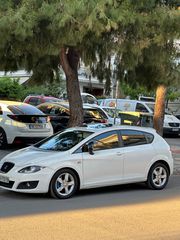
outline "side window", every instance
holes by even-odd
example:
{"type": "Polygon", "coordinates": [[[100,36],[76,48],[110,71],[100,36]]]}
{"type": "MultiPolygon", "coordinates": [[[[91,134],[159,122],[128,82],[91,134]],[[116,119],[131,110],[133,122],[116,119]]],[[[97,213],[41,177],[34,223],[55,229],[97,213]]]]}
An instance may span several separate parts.
{"type": "Polygon", "coordinates": [[[48,106],[44,105],[40,105],[42,106],[38,107],[40,111],[41,110],[43,113],[48,114],[49,114],[51,109],[52,108],[48,108],[48,106]]]}
{"type": "Polygon", "coordinates": [[[66,108],[57,106],[54,106],[51,110],[51,112],[49,112],[53,115],[64,116],[69,116],[68,111],[66,108]]]}
{"type": "Polygon", "coordinates": [[[3,113],[1,105],[0,108],[0,115],[4,114],[3,113]]]}
{"type": "Polygon", "coordinates": [[[30,104],[35,106],[41,103],[41,100],[37,98],[33,97],[29,99],[29,104],[30,104]]]}
{"type": "Polygon", "coordinates": [[[119,146],[119,144],[118,135],[116,131],[111,131],[109,132],[108,132],[101,134],[98,136],[97,136],[91,140],[94,144],[93,145],[93,150],[96,151],[110,149],[114,148],[118,148],[119,146]]]}
{"type": "Polygon", "coordinates": [[[135,146],[149,143],[144,133],[140,131],[128,130],[121,130],[121,134],[124,147],[135,146]]]}
{"type": "Polygon", "coordinates": [[[137,103],[136,108],[136,110],[134,111],[141,112],[148,112],[148,111],[144,105],[140,103],[137,103]]]}

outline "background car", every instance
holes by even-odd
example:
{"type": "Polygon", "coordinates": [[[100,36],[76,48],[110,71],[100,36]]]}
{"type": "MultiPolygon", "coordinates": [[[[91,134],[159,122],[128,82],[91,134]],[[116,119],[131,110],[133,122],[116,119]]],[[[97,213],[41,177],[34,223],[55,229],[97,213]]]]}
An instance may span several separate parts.
{"type": "Polygon", "coordinates": [[[98,102],[98,101],[95,96],[92,95],[88,93],[81,93],[81,96],[83,103],[94,104],[96,104],[97,106],[98,102]]]}
{"type": "Polygon", "coordinates": [[[114,125],[120,125],[121,123],[121,118],[118,114],[118,110],[116,108],[112,107],[103,107],[102,105],[101,109],[107,113],[108,117],[108,122],[114,125]]]}
{"type": "Polygon", "coordinates": [[[37,95],[30,95],[26,97],[23,102],[26,103],[30,104],[34,106],[36,106],[42,103],[47,102],[61,102],[62,100],[51,96],[37,95]]]}
{"type": "Polygon", "coordinates": [[[51,196],[56,198],[65,199],[70,197],[76,193],[79,189],[83,189],[137,182],[145,182],[150,189],[161,190],[167,185],[169,178],[173,171],[173,160],[169,145],[166,142],[154,129],[130,126],[105,127],[104,124],[101,129],[95,124],[91,126],[78,128],[71,128],[61,132],[30,147],[16,151],[3,158],[0,162],[0,186],[5,189],[18,192],[35,193],[43,193],[50,192],[51,196]]]}
{"type": "MultiPolygon", "coordinates": [[[[98,101],[95,96],[92,95],[88,93],[79,93],[81,94],[81,98],[83,103],[93,104],[97,104],[98,102],[98,101]]],[[[62,100],[67,101],[68,101],[67,93],[65,93],[67,92],[63,93],[60,97],[62,100]]]]}
{"type": "Polygon", "coordinates": [[[0,148],[6,148],[7,144],[18,143],[33,143],[38,141],[53,134],[53,130],[51,124],[48,119],[48,117],[44,115],[45,114],[35,107],[25,103],[10,101],[0,101],[0,148]]]}
{"type": "MultiPolygon", "coordinates": [[[[50,117],[50,120],[54,130],[54,134],[55,133],[64,129],[67,128],[70,116],[69,108],[69,104],[65,102],[66,103],[44,103],[37,106],[37,108],[50,117]]],[[[88,104],[84,104],[83,106],[84,116],[84,123],[88,124],[89,123],[93,122],[100,123],[104,123],[108,122],[108,118],[106,114],[105,114],[103,110],[93,105],[88,104]]]]}

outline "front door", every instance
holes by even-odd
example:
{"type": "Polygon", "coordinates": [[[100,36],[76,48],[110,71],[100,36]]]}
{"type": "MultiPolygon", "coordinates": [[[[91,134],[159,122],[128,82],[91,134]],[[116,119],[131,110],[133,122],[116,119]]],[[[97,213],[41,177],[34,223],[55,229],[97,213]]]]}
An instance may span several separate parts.
{"type": "Polygon", "coordinates": [[[92,156],[89,152],[85,152],[81,155],[83,155],[83,170],[84,186],[88,187],[97,186],[103,186],[110,185],[118,183],[120,183],[123,177],[123,154],[122,149],[119,144],[119,140],[117,131],[111,131],[104,133],[97,136],[93,139],[90,140],[93,142],[93,154],[92,156]]]}

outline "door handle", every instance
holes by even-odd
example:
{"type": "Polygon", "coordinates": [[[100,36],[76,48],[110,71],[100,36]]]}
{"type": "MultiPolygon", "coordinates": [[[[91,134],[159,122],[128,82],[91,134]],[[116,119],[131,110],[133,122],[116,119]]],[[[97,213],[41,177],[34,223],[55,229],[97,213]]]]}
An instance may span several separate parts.
{"type": "Polygon", "coordinates": [[[122,154],[124,153],[120,152],[115,153],[119,156],[124,155],[122,154]]]}

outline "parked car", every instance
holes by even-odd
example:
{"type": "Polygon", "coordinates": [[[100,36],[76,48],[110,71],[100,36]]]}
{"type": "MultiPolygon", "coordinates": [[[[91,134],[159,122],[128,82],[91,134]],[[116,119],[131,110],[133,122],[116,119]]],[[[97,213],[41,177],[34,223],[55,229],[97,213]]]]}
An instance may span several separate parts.
{"type": "Polygon", "coordinates": [[[26,103],[30,104],[34,106],[36,106],[42,103],[49,102],[61,102],[62,100],[51,96],[37,95],[30,95],[26,97],[23,102],[26,103]]]}
{"type": "Polygon", "coordinates": [[[81,93],[81,96],[83,103],[94,104],[98,104],[98,101],[95,96],[92,95],[88,93],[81,93]]]}
{"type": "Polygon", "coordinates": [[[43,115],[45,114],[35,107],[21,102],[9,101],[0,101],[0,148],[6,148],[7,144],[28,143],[36,142],[40,140],[53,134],[53,130],[51,124],[48,120],[47,116],[43,115]]]}
{"type": "Polygon", "coordinates": [[[120,125],[121,123],[121,118],[119,114],[117,113],[119,112],[116,108],[112,107],[103,107],[102,105],[101,109],[106,112],[106,113],[108,117],[108,122],[114,125],[120,125]]]}
{"type": "MultiPolygon", "coordinates": [[[[128,112],[132,112],[132,111],[136,112],[140,112],[154,114],[154,109],[155,103],[153,102],[146,102],[137,100],[121,99],[104,99],[101,103],[100,107],[116,107],[123,112],[127,111],[128,112]]],[[[179,134],[180,134],[180,120],[173,115],[168,113],[165,113],[164,119],[163,132],[165,134],[171,134],[175,136],[179,134]]]]}
{"type": "Polygon", "coordinates": [[[78,189],[83,189],[122,184],[140,182],[145,182],[150,189],[161,190],[167,185],[169,177],[173,171],[173,160],[169,145],[166,142],[161,136],[156,133],[154,129],[130,126],[105,127],[101,128],[92,125],[91,127],[81,127],[67,129],[44,140],[32,146],[14,152],[3,158],[0,162],[0,186],[5,189],[18,192],[35,193],[43,193],[50,192],[51,196],[56,198],[63,199],[69,198],[76,193],[78,189]]]}
{"type": "MultiPolygon", "coordinates": [[[[50,117],[50,120],[54,130],[54,134],[55,133],[64,129],[67,128],[70,116],[69,108],[69,104],[65,102],[63,103],[44,103],[37,106],[37,108],[50,117]]],[[[85,104],[83,105],[84,115],[84,123],[86,123],[87,124],[92,122],[105,123],[108,121],[108,118],[106,114],[99,108],[89,104],[85,104]]]]}
{"type": "MultiPolygon", "coordinates": [[[[98,104],[98,101],[95,96],[92,95],[88,93],[81,93],[82,102],[84,103],[93,104],[98,104]]],[[[66,92],[64,93],[59,97],[64,101],[68,101],[67,93],[66,92]]]]}
{"type": "Polygon", "coordinates": [[[149,113],[133,112],[123,112],[119,111],[118,114],[118,115],[121,119],[121,124],[124,125],[131,125],[145,127],[153,127],[153,114],[149,113]]]}

